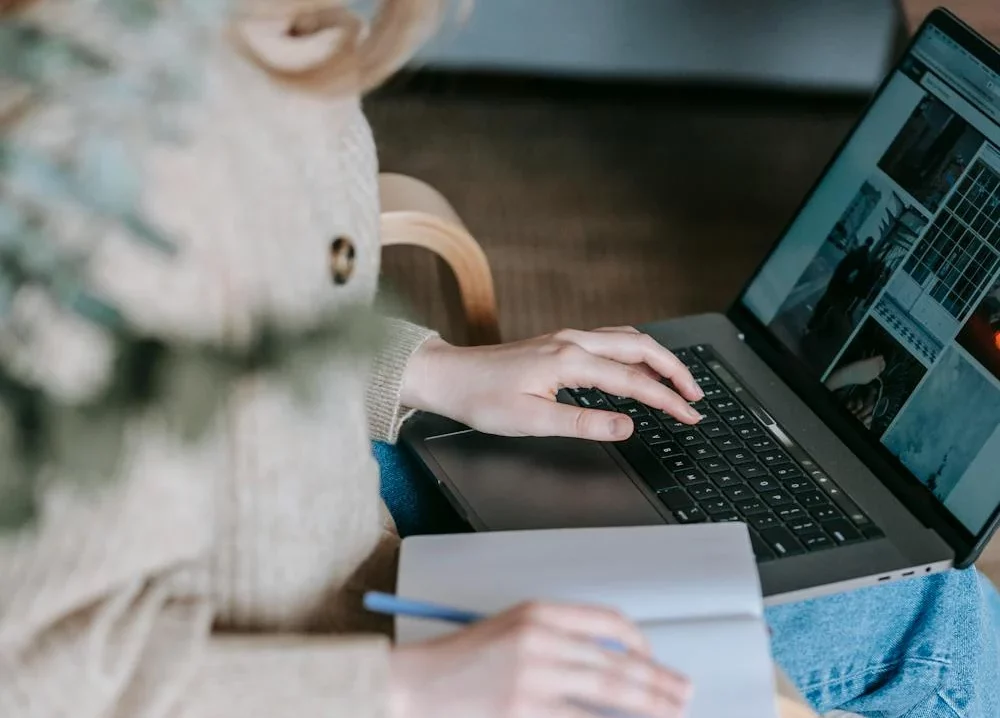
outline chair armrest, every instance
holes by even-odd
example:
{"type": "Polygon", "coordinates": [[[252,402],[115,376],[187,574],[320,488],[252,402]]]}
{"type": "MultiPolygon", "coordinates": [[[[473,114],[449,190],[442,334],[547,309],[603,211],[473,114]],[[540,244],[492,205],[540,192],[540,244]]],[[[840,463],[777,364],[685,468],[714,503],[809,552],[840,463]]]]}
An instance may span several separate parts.
{"type": "Polygon", "coordinates": [[[383,248],[400,245],[421,247],[435,253],[449,268],[459,289],[456,298],[451,286],[444,287],[449,314],[463,325],[467,343],[474,345],[495,344],[501,341],[492,271],[485,253],[463,224],[454,209],[441,194],[427,184],[406,176],[395,174],[381,174],[379,180],[382,209],[381,228],[383,248]]]}

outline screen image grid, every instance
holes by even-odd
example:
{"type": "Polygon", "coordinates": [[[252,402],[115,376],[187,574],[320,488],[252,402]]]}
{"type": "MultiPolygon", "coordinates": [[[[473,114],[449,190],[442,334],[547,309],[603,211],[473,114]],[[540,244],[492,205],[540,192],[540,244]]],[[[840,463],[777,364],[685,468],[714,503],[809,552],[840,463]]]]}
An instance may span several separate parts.
{"type": "Polygon", "coordinates": [[[841,404],[870,431],[974,533],[980,530],[1000,501],[1000,225],[1000,153],[995,146],[1000,128],[988,139],[980,129],[990,124],[982,115],[971,124],[969,107],[952,93],[930,91],[921,71],[895,81],[912,82],[921,94],[915,107],[895,133],[854,195],[841,194],[842,213],[768,323],[775,335],[813,369],[841,404]]]}

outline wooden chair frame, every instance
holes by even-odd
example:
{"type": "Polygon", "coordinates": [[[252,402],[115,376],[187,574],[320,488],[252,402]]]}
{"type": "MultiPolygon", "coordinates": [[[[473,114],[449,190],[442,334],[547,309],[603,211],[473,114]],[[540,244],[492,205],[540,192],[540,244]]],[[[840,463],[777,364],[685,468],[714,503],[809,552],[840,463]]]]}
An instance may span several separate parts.
{"type": "Polygon", "coordinates": [[[452,277],[443,276],[443,288],[450,319],[460,325],[465,335],[465,343],[472,345],[498,344],[501,340],[492,271],[484,251],[468,231],[453,208],[440,193],[424,182],[400,174],[382,174],[379,179],[382,209],[381,220],[382,248],[403,245],[420,247],[436,254],[449,269],[452,277]]]}

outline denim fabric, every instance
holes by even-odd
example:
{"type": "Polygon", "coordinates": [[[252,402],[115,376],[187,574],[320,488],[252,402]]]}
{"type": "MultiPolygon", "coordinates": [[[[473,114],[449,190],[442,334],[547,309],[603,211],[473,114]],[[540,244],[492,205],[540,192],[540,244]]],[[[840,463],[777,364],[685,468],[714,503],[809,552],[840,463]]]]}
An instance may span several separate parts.
{"type": "Polygon", "coordinates": [[[766,614],[773,633],[772,643],[775,660],[820,713],[836,708],[878,718],[902,717],[911,718],[1000,718],[1000,599],[995,588],[974,569],[919,578],[769,609],[766,614]]]}
{"type": "MultiPolygon", "coordinates": [[[[1000,597],[992,585],[973,569],[924,577],[768,609],[767,618],[773,632],[772,647],[776,661],[820,714],[839,708],[870,718],[1000,718],[1000,597]]],[[[402,535],[445,533],[469,530],[410,458],[395,448],[379,443],[373,448],[382,468],[382,493],[402,535]]]]}
{"type": "Polygon", "coordinates": [[[373,442],[373,452],[380,468],[382,498],[394,520],[399,536],[457,533],[470,530],[468,525],[460,518],[437,488],[432,478],[428,477],[411,456],[397,447],[380,442],[373,442]]]}

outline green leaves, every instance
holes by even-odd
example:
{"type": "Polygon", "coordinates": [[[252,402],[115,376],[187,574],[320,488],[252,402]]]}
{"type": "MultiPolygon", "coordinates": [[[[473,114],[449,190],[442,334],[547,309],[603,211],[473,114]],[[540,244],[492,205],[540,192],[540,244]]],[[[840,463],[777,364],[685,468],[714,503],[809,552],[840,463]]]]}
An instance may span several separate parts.
{"type": "Polygon", "coordinates": [[[104,4],[122,24],[132,28],[147,28],[155,21],[158,15],[157,3],[153,0],[104,0],[104,4]]]}
{"type": "MultiPolygon", "coordinates": [[[[29,287],[45,291],[61,309],[101,327],[114,344],[115,365],[108,382],[87,399],[68,400],[23,379],[8,358],[18,353],[0,353],[0,531],[20,529],[38,516],[43,477],[65,477],[87,487],[120,477],[134,426],[155,424],[182,442],[198,442],[219,421],[237,383],[248,374],[265,375],[305,406],[322,393],[331,362],[361,364],[385,341],[384,326],[370,307],[339,307],[335,313],[308,326],[288,327],[260,316],[255,336],[248,346],[236,347],[173,341],[138,333],[128,322],[129,308],[113,304],[88,282],[88,250],[111,225],[126,230],[134,240],[162,253],[175,253],[178,247],[142,214],[142,152],[183,124],[173,122],[171,107],[193,97],[200,88],[205,53],[228,8],[228,0],[66,0],[89,5],[121,24],[123,47],[91,47],[7,13],[0,21],[0,228],[0,349],[23,348],[11,318],[18,292],[29,287]],[[42,143],[32,144],[32,102],[59,106],[56,126],[41,129],[42,143]],[[18,91],[15,103],[3,94],[12,87],[18,91]],[[82,234],[66,238],[67,226],[82,234]],[[142,57],[127,54],[141,47],[142,57]]],[[[168,139],[183,141],[182,131],[168,139]]]]}
{"type": "Polygon", "coordinates": [[[330,365],[364,365],[387,339],[384,322],[370,306],[344,307],[318,325],[292,330],[264,320],[258,322],[254,340],[248,346],[236,347],[165,341],[135,333],[120,316],[115,364],[110,383],[95,396],[78,405],[58,402],[41,388],[26,385],[0,368],[0,473],[0,532],[22,528],[34,517],[36,496],[42,474],[63,477],[82,487],[97,486],[121,476],[130,437],[128,427],[142,416],[152,420],[184,443],[198,442],[224,415],[235,384],[248,375],[264,376],[284,389],[306,410],[320,393],[330,365]]]}
{"type": "Polygon", "coordinates": [[[110,65],[106,58],[71,39],[49,33],[35,25],[16,18],[4,18],[0,25],[0,76],[35,87],[48,88],[66,80],[67,76],[83,72],[92,74],[109,71],[110,65]]]}

